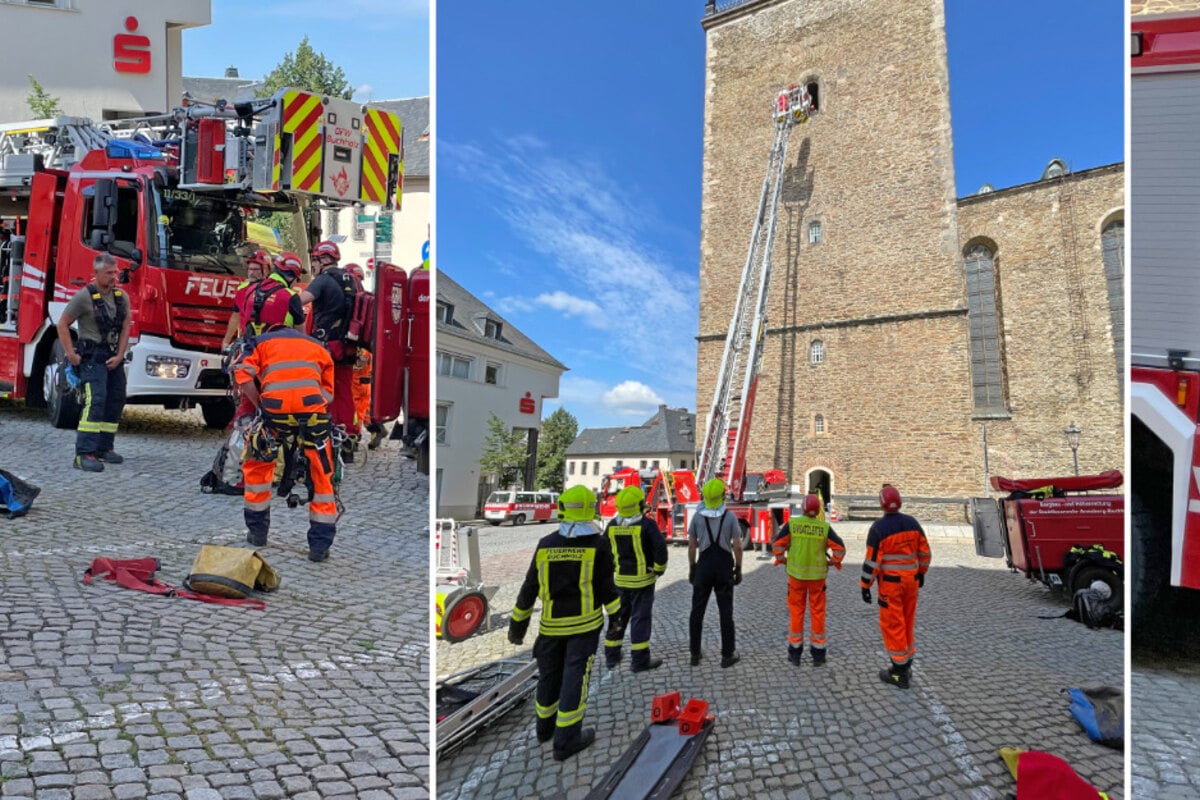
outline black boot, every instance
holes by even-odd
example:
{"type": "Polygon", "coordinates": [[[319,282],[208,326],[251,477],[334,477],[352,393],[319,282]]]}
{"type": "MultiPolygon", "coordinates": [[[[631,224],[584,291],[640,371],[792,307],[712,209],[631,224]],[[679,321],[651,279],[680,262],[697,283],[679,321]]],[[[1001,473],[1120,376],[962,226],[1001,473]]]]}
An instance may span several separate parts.
{"type": "Polygon", "coordinates": [[[788,662],[795,666],[799,666],[801,662],[801,658],[803,650],[803,645],[797,646],[793,646],[789,645],[788,650],[788,662]]]}
{"type": "Polygon", "coordinates": [[[635,673],[653,670],[657,668],[663,664],[663,659],[656,657],[648,657],[647,660],[635,662],[631,665],[631,671],[635,673]]]}
{"type": "Polygon", "coordinates": [[[553,756],[556,761],[562,761],[583,750],[590,746],[593,742],[595,738],[595,731],[591,728],[586,728],[581,730],[577,738],[561,747],[557,743],[554,748],[553,756]]]}
{"type": "Polygon", "coordinates": [[[823,647],[822,649],[812,648],[811,651],[814,667],[823,666],[826,661],[826,651],[823,647]]]}
{"type": "Polygon", "coordinates": [[[910,688],[909,671],[912,665],[911,664],[897,665],[894,664],[889,668],[881,670],[879,674],[882,682],[902,689],[906,689],[910,688]]]}
{"type": "Polygon", "coordinates": [[[539,743],[545,743],[551,741],[554,735],[556,724],[556,717],[552,716],[548,718],[537,718],[536,735],[539,743]]]}

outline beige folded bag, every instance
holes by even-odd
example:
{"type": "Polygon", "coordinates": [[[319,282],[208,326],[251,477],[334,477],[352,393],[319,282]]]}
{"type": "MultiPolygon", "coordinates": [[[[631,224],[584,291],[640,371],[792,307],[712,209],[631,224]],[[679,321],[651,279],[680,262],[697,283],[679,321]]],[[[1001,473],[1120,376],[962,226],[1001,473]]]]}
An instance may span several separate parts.
{"type": "Polygon", "coordinates": [[[190,591],[237,599],[243,598],[253,591],[269,592],[278,588],[281,581],[280,576],[257,551],[245,548],[210,545],[203,545],[193,564],[184,584],[190,591]]]}

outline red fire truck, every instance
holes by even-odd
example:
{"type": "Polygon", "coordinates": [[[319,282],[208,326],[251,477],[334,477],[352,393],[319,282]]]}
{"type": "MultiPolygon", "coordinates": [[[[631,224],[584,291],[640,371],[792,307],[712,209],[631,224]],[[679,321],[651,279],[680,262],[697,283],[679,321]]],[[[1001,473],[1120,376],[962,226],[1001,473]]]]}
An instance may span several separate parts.
{"type": "Polygon", "coordinates": [[[700,498],[694,475],[690,470],[679,470],[665,471],[659,468],[640,470],[630,467],[625,467],[603,477],[599,501],[599,512],[605,523],[616,515],[615,498],[617,493],[627,486],[637,486],[645,491],[648,513],[669,541],[686,539],[687,504],[695,504],[700,498]]]}
{"type": "Polygon", "coordinates": [[[1130,174],[1130,194],[1137,224],[1131,228],[1130,304],[1131,334],[1130,358],[1131,600],[1135,631],[1152,617],[1166,587],[1200,588],[1200,324],[1200,284],[1196,276],[1196,254],[1200,249],[1200,138],[1195,135],[1200,119],[1200,15],[1166,18],[1134,17],[1132,30],[1130,139],[1131,155],[1136,167],[1130,174]]]}
{"type": "MultiPolygon", "coordinates": [[[[13,234],[0,245],[0,397],[24,398],[30,406],[46,407],[55,427],[74,427],[81,411],[61,369],[66,361],[54,327],[68,299],[92,279],[94,257],[103,252],[115,257],[132,312],[131,345],[127,354],[128,402],[185,408],[200,405],[207,426],[224,427],[234,414],[219,349],[237,286],[243,279],[248,225],[280,211],[291,217],[291,236],[306,253],[316,207],[365,202],[392,207],[402,172],[400,120],[392,113],[344,100],[285,89],[270,98],[237,103],[191,104],[164,116],[95,125],[83,118],[66,117],[0,126],[0,217],[13,234]]],[[[416,332],[401,347],[428,350],[428,334],[416,332]]],[[[396,358],[385,355],[381,369],[395,369],[396,358]]]]}

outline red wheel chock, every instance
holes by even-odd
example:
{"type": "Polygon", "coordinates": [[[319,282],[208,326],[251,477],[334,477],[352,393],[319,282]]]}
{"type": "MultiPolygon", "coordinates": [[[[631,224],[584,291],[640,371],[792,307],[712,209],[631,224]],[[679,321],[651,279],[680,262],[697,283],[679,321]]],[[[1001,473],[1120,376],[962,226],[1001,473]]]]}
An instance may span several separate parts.
{"type": "Polygon", "coordinates": [[[700,732],[708,722],[715,720],[715,714],[708,714],[709,704],[705,701],[695,698],[688,700],[687,704],[681,708],[681,692],[675,691],[654,697],[652,704],[651,723],[669,723],[677,720],[680,735],[692,736],[700,732]]]}

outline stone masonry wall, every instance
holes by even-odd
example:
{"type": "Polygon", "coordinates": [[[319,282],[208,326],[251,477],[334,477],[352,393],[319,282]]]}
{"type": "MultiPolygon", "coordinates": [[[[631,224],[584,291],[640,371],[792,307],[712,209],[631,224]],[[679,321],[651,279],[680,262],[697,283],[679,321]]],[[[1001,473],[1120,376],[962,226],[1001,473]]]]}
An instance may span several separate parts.
{"type": "Polygon", "coordinates": [[[982,450],[972,421],[964,286],[956,218],[943,10],[940,0],[766,0],[707,20],[708,35],[700,278],[700,342],[698,348],[698,425],[706,419],[773,135],[769,106],[776,92],[791,83],[819,82],[821,112],[792,133],[769,300],[769,331],[748,458],[751,471],[780,465],[795,483],[816,466],[832,472],[833,495],[873,495],[886,480],[910,495],[957,498],[979,494],[983,483],[982,450]],[[809,366],[808,345],[818,336],[826,345],[826,363],[809,366]],[[811,219],[822,222],[823,242],[809,246],[806,227],[811,219]],[[814,434],[813,419],[823,415],[828,432],[814,434]]]}
{"type": "Polygon", "coordinates": [[[1101,227],[1123,218],[1124,168],[1119,164],[961,200],[959,206],[959,233],[964,251],[977,240],[993,248],[1002,318],[1005,372],[1011,419],[987,421],[991,474],[1023,477],[1071,475],[1072,455],[1063,432],[1072,421],[1082,430],[1078,458],[1082,474],[1124,467],[1124,412],[1101,249],[1101,227]]]}

